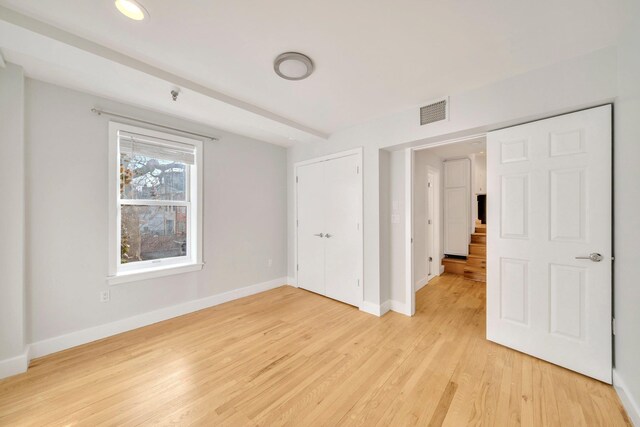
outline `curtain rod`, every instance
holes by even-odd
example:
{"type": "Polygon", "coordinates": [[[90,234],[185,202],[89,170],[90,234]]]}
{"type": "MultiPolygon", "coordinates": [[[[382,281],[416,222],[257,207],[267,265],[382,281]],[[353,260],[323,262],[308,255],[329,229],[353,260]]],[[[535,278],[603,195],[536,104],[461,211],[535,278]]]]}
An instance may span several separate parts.
{"type": "Polygon", "coordinates": [[[156,123],[143,120],[133,117],[122,115],[107,111],[95,108],[92,108],[90,111],[98,115],[105,115],[135,121],[141,123],[179,132],[191,135],[209,139],[213,141],[219,141],[218,137],[209,136],[177,128],[167,126],[156,123]]]}

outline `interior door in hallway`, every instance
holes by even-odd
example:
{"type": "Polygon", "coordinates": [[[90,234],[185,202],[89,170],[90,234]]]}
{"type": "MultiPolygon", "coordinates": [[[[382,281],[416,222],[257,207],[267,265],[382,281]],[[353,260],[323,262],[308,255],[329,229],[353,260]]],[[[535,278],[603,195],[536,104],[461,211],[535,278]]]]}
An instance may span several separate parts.
{"type": "Polygon", "coordinates": [[[488,202],[487,289],[487,339],[609,383],[612,375],[612,170],[611,161],[612,145],[611,106],[607,105],[488,133],[488,202]]]}
{"type": "Polygon", "coordinates": [[[297,249],[298,253],[297,262],[297,279],[299,287],[321,294],[325,294],[325,241],[324,237],[325,229],[325,220],[324,216],[325,204],[324,163],[320,162],[298,167],[296,179],[297,203],[297,249]]]}

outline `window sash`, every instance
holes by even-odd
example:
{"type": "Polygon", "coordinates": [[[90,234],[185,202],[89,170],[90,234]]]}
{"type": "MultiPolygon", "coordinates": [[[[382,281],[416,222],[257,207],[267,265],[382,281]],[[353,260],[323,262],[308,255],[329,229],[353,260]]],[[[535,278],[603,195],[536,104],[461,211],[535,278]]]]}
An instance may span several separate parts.
{"type": "Polygon", "coordinates": [[[195,261],[192,255],[192,214],[190,202],[170,203],[146,203],[135,200],[124,200],[128,202],[130,201],[134,203],[124,203],[120,201],[117,208],[117,235],[118,249],[117,268],[119,272],[135,271],[177,264],[187,264],[195,261]],[[153,260],[138,261],[130,263],[122,263],[120,253],[122,242],[122,206],[165,206],[170,207],[175,206],[186,207],[186,228],[185,232],[186,238],[186,252],[185,256],[161,258],[153,260]]]}
{"type": "Polygon", "coordinates": [[[144,199],[119,199],[118,202],[119,205],[124,205],[147,206],[185,206],[190,207],[191,203],[190,201],[182,201],[166,200],[144,199]]]}

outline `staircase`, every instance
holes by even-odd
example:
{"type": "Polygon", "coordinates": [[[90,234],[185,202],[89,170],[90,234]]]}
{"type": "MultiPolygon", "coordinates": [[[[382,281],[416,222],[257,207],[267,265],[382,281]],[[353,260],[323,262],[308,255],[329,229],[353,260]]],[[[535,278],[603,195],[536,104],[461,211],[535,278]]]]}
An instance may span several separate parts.
{"type": "Polygon", "coordinates": [[[483,282],[486,282],[486,224],[482,224],[476,223],[475,231],[471,236],[471,242],[469,246],[469,253],[463,270],[463,274],[466,279],[483,282]]]}
{"type": "Polygon", "coordinates": [[[477,220],[474,232],[471,235],[471,242],[469,245],[469,254],[466,259],[460,258],[445,257],[442,262],[445,268],[445,272],[462,275],[469,280],[484,282],[486,281],[486,224],[482,224],[477,220]]]}

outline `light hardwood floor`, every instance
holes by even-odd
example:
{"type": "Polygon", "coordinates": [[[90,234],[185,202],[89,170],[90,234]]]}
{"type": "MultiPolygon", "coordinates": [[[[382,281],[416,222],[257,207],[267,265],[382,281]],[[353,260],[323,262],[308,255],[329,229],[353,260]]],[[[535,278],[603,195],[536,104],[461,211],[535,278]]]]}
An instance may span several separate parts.
{"type": "Polygon", "coordinates": [[[362,425],[427,425],[431,426],[498,425],[630,425],[612,387],[484,340],[485,285],[448,274],[435,279],[417,294],[417,314],[412,319],[392,312],[379,319],[342,304],[299,289],[285,287],[170,320],[35,360],[27,373],[0,381],[0,425],[192,425],[362,425]]]}

